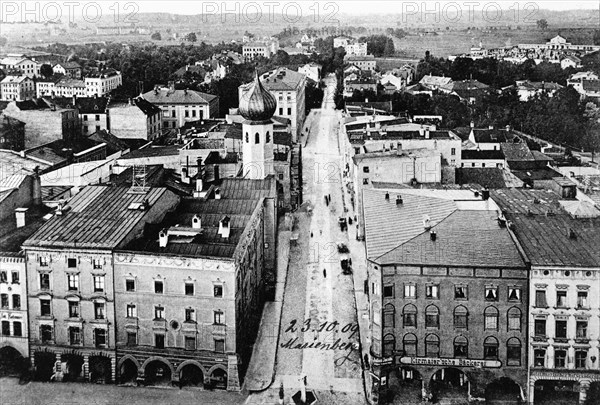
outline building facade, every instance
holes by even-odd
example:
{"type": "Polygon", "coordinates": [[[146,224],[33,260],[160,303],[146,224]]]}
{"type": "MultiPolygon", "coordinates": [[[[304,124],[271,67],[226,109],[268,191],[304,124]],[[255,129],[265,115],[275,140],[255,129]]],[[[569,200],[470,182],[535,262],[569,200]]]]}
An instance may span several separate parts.
{"type": "Polygon", "coordinates": [[[120,72],[113,69],[108,69],[89,75],[85,77],[85,89],[88,97],[93,97],[94,95],[101,96],[107,95],[113,90],[122,85],[122,76],[120,72]]]}
{"type": "Polygon", "coordinates": [[[29,77],[25,75],[21,76],[6,76],[0,83],[0,99],[6,101],[23,101],[31,99],[35,96],[35,82],[29,77]]]}
{"type": "Polygon", "coordinates": [[[153,104],[140,97],[134,99],[130,99],[128,103],[109,103],[107,108],[109,119],[108,126],[110,131],[116,136],[120,138],[130,138],[152,140],[159,136],[162,128],[162,110],[153,104]]]}
{"type": "Polygon", "coordinates": [[[27,58],[21,57],[8,57],[0,60],[0,68],[8,73],[15,73],[27,76],[27,77],[32,78],[35,76],[39,76],[39,70],[41,65],[34,61],[27,58]]]}

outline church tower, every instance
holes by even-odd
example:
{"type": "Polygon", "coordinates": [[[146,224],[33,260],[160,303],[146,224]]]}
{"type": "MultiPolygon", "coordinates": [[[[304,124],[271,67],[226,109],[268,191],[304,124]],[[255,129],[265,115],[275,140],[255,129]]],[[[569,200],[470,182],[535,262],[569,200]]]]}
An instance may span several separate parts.
{"type": "Polygon", "coordinates": [[[263,179],[268,176],[274,174],[274,144],[273,123],[271,119],[276,110],[277,103],[275,98],[269,91],[265,89],[260,81],[258,74],[256,72],[254,82],[250,84],[248,89],[242,96],[239,103],[239,112],[245,120],[242,124],[242,130],[243,176],[248,179],[263,179]]]}

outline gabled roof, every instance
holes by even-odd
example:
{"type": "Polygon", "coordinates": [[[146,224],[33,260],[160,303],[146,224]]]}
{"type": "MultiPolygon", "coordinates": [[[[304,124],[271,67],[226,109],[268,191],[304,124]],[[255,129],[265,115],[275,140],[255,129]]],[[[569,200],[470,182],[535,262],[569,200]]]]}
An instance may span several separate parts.
{"type": "Polygon", "coordinates": [[[60,62],[55,64],[54,67],[59,66],[63,67],[65,69],[80,69],[81,67],[78,63],[73,61],[68,61],[70,62],[60,62]]]}
{"type": "Polygon", "coordinates": [[[491,129],[479,129],[475,128],[472,130],[476,143],[503,143],[512,142],[514,138],[518,138],[517,134],[511,130],[491,129]]]}
{"type": "Polygon", "coordinates": [[[4,78],[0,83],[3,84],[19,84],[27,80],[33,80],[27,76],[17,76],[9,75],[4,78]]]}
{"type": "Polygon", "coordinates": [[[156,105],[171,104],[183,104],[192,105],[196,104],[205,105],[210,103],[217,98],[217,96],[193,90],[173,90],[166,88],[158,88],[160,89],[150,91],[143,94],[143,98],[149,102],[156,105]]]}
{"type": "Polygon", "coordinates": [[[471,149],[469,150],[462,150],[461,154],[462,159],[469,160],[504,160],[504,153],[500,150],[479,150],[471,149]]]}
{"type": "Polygon", "coordinates": [[[501,143],[500,147],[506,158],[507,162],[520,161],[531,161],[535,160],[534,156],[525,142],[520,143],[501,143]]]}
{"type": "Polygon", "coordinates": [[[238,154],[234,152],[229,152],[223,157],[220,152],[216,151],[211,151],[207,156],[204,162],[206,164],[234,164],[238,163],[238,154]]]}
{"type": "Polygon", "coordinates": [[[97,249],[111,249],[119,247],[131,231],[135,229],[146,216],[147,211],[128,208],[134,204],[140,204],[147,201],[151,206],[169,193],[166,188],[152,188],[145,194],[131,193],[129,188],[123,187],[101,186],[87,186],[70,200],[62,216],[56,215],[23,244],[29,247],[49,247],[60,248],[71,247],[97,249]]]}
{"type": "MultiPolygon", "coordinates": [[[[104,97],[75,97],[75,105],[78,109],[80,114],[106,114],[106,108],[108,103],[108,99],[104,97]]],[[[48,101],[57,105],[64,108],[73,108],[73,97],[56,97],[53,99],[46,97],[48,101]]]]}
{"type": "MultiPolygon", "coordinates": [[[[296,91],[305,81],[306,77],[305,75],[284,67],[280,67],[266,74],[261,75],[261,82],[266,89],[272,91],[285,90],[296,91]]],[[[244,89],[252,83],[244,85],[244,89]]]]}

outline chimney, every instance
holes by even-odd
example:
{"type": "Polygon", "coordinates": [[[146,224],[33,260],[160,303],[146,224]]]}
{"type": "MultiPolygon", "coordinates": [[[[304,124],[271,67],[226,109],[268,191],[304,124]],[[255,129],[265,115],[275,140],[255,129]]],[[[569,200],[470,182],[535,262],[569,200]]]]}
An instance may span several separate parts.
{"type": "Polygon", "coordinates": [[[25,227],[26,223],[26,213],[27,215],[28,208],[16,208],[15,211],[16,220],[16,224],[17,228],[25,227]]]}
{"type": "Polygon", "coordinates": [[[76,108],[76,104],[77,98],[75,94],[72,97],[72,104],[73,108],[76,108]]]}
{"type": "Polygon", "coordinates": [[[39,166],[36,166],[34,170],[32,185],[32,201],[34,206],[42,206],[42,196],[41,179],[39,173],[39,166]]]}
{"type": "Polygon", "coordinates": [[[134,99],[130,98],[128,100],[129,105],[132,106],[133,106],[133,100],[134,99]]]}
{"type": "Polygon", "coordinates": [[[190,70],[189,69],[190,65],[188,63],[186,66],[186,72],[190,70]]]}
{"type": "Polygon", "coordinates": [[[505,128],[507,132],[510,132],[511,128],[510,125],[506,125],[505,128]]]}
{"type": "Polygon", "coordinates": [[[401,196],[399,194],[396,199],[396,205],[401,205],[403,204],[403,200],[401,196]]]}
{"type": "Polygon", "coordinates": [[[168,87],[170,91],[175,91],[175,85],[174,81],[169,81],[168,83],[168,87]]]}
{"type": "Polygon", "coordinates": [[[500,212],[497,219],[499,227],[503,228],[506,227],[507,220],[502,212],[500,212]]]}
{"type": "Polygon", "coordinates": [[[216,188],[215,191],[215,198],[216,200],[220,200],[221,198],[221,192],[220,188],[216,188]]]}
{"type": "Polygon", "coordinates": [[[367,98],[365,98],[365,103],[368,103],[369,101],[369,99],[367,98]]]}
{"type": "Polygon", "coordinates": [[[198,215],[194,215],[192,219],[192,228],[195,229],[201,229],[201,220],[199,216],[198,215]]]}
{"type": "Polygon", "coordinates": [[[159,232],[159,247],[161,248],[165,248],[168,244],[168,234],[166,230],[164,229],[159,232]]]}
{"type": "Polygon", "coordinates": [[[430,230],[431,228],[431,220],[429,216],[430,215],[424,215],[423,218],[423,226],[425,230],[430,230]]]}
{"type": "Polygon", "coordinates": [[[482,199],[484,200],[488,200],[490,196],[490,191],[486,188],[484,188],[481,192],[482,199]]]}
{"type": "Polygon", "coordinates": [[[181,182],[185,184],[190,184],[190,177],[188,176],[188,172],[187,168],[182,168],[181,171],[181,182]]]}
{"type": "Polygon", "coordinates": [[[577,239],[577,236],[575,232],[572,228],[569,228],[568,231],[568,238],[573,240],[577,239]]]}
{"type": "Polygon", "coordinates": [[[424,128],[422,124],[419,129],[419,134],[420,136],[424,136],[424,128]]]}
{"type": "Polygon", "coordinates": [[[494,126],[493,125],[489,125],[488,129],[491,130],[495,129],[494,128],[494,126]]]}
{"type": "Polygon", "coordinates": [[[429,128],[426,128],[425,131],[425,139],[430,139],[430,132],[429,128]]]}
{"type": "Polygon", "coordinates": [[[437,235],[435,231],[431,230],[430,233],[430,240],[435,242],[437,238],[437,235]]]}
{"type": "Polygon", "coordinates": [[[230,234],[230,219],[227,215],[220,220],[219,224],[219,228],[218,232],[221,237],[224,238],[229,238],[230,234]]]}
{"type": "Polygon", "coordinates": [[[388,201],[389,201],[390,197],[389,192],[386,192],[385,196],[385,200],[388,201]]]}
{"type": "Polygon", "coordinates": [[[471,121],[470,123],[470,127],[473,128],[474,128],[475,124],[474,125],[474,121],[471,121]]]}
{"type": "Polygon", "coordinates": [[[97,99],[98,95],[97,97],[97,93],[96,92],[93,96],[94,99],[97,99]]]}

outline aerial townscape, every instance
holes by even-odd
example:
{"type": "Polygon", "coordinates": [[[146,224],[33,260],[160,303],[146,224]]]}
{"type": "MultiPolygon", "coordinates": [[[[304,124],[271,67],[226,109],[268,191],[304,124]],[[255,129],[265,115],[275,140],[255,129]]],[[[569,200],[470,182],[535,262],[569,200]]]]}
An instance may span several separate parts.
{"type": "Polygon", "coordinates": [[[161,12],[141,10],[132,22],[80,19],[3,21],[0,39],[0,403],[7,404],[370,404],[600,405],[600,33],[597,8],[563,11],[537,9],[533,19],[441,19],[421,17],[413,8],[344,14],[343,1],[336,22],[306,16],[292,22],[280,15],[270,22],[172,9],[164,1],[161,12]]]}

